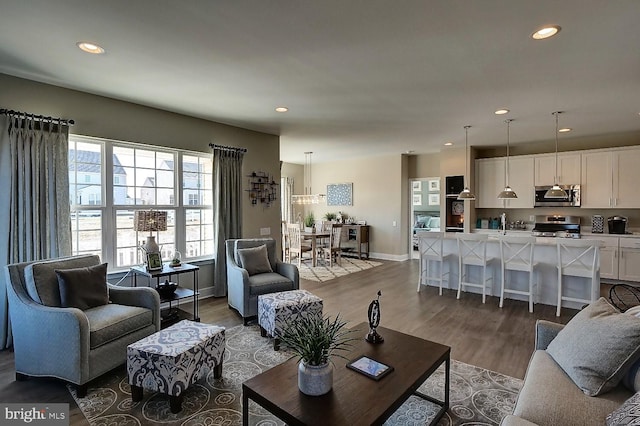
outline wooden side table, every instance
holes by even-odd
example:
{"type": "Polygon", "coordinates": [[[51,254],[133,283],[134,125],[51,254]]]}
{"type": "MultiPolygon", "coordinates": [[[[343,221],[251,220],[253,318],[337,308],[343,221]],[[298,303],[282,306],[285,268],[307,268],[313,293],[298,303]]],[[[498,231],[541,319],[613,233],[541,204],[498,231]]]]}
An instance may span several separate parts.
{"type": "Polygon", "coordinates": [[[148,271],[145,266],[132,266],[131,270],[133,274],[133,286],[137,288],[137,279],[138,275],[146,277],[150,279],[156,278],[156,285],[159,285],[161,279],[166,279],[171,280],[171,277],[175,275],[178,286],[171,297],[161,297],[161,302],[169,302],[169,307],[168,314],[162,320],[162,326],[164,327],[173,323],[181,319],[189,319],[193,321],[199,322],[198,301],[199,290],[198,285],[198,276],[199,266],[184,263],[176,267],[172,267],[166,262],[161,270],[148,271]],[[172,310],[172,305],[175,301],[179,307],[179,300],[192,297],[193,306],[192,309],[192,315],[178,308],[172,310]],[[179,285],[179,276],[186,273],[193,273],[193,290],[179,285]]]}

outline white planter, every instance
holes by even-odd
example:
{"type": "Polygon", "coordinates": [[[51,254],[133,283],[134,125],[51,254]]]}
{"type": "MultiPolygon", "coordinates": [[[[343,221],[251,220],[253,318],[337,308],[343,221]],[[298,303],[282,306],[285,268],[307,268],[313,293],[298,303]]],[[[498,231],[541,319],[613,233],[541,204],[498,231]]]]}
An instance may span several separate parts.
{"type": "Polygon", "coordinates": [[[301,392],[310,396],[317,396],[326,394],[332,389],[333,377],[333,366],[330,362],[320,366],[311,366],[300,360],[298,370],[298,385],[301,392]]]}

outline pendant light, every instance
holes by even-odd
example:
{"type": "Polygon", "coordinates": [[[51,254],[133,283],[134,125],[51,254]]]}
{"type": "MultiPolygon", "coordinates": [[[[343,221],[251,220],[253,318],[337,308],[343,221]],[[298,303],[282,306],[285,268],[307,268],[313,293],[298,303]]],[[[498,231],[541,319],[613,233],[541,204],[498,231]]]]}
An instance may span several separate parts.
{"type": "Polygon", "coordinates": [[[509,158],[510,136],[510,123],[514,119],[506,119],[504,123],[507,123],[507,148],[506,153],[505,176],[505,186],[504,190],[499,193],[497,199],[516,199],[518,198],[516,194],[509,185],[509,158]]]}
{"type": "Polygon", "coordinates": [[[305,205],[310,204],[320,204],[324,202],[325,196],[324,194],[312,194],[312,188],[311,181],[312,175],[311,170],[312,156],[313,152],[305,152],[304,179],[305,183],[304,194],[290,196],[293,204],[301,204],[305,205]]]}
{"type": "Polygon", "coordinates": [[[555,167],[554,184],[545,194],[545,198],[556,199],[569,199],[566,191],[561,188],[558,182],[558,133],[559,128],[558,123],[558,118],[562,111],[557,111],[552,113],[555,117],[555,167]]]}
{"type": "MultiPolygon", "coordinates": [[[[468,130],[471,126],[469,125],[464,126],[465,132],[465,169],[463,178],[466,183],[466,176],[468,164],[468,130]]],[[[470,191],[467,185],[465,185],[463,191],[458,194],[457,200],[475,200],[476,196],[470,191]]]]}

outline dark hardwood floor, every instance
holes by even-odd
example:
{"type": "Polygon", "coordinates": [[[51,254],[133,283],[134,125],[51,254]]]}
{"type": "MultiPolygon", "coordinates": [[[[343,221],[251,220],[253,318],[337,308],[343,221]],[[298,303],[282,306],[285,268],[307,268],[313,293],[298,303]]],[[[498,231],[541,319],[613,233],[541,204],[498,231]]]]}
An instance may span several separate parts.
{"type": "MultiPolygon", "coordinates": [[[[324,313],[332,315],[339,314],[353,325],[366,320],[368,305],[376,296],[376,291],[381,290],[381,326],[393,329],[451,346],[453,359],[482,367],[519,378],[523,378],[534,344],[535,323],[538,318],[565,323],[577,312],[569,309],[562,309],[563,317],[555,318],[555,307],[546,305],[536,305],[533,314],[529,313],[525,302],[507,300],[503,309],[498,308],[498,297],[487,297],[487,304],[482,304],[480,295],[464,293],[459,301],[454,290],[445,290],[443,295],[439,297],[437,288],[425,287],[417,294],[418,260],[401,262],[384,262],[381,266],[323,283],[302,280],[301,286],[324,299],[324,313]]],[[[68,392],[65,384],[58,380],[33,378],[23,382],[15,382],[12,350],[0,351],[0,402],[65,402],[70,404],[71,425],[87,425],[86,421],[68,392]]],[[[231,327],[242,324],[241,319],[235,311],[228,308],[225,298],[201,300],[200,313],[201,321],[231,327]]]]}

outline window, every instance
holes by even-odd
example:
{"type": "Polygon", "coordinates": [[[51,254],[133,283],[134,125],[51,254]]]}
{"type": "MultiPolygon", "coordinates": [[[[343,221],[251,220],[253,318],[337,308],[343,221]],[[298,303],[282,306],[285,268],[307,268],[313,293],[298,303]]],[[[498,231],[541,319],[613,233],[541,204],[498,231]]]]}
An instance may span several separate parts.
{"type": "Polygon", "coordinates": [[[210,158],[202,156],[184,155],[182,159],[182,184],[183,192],[182,199],[189,208],[185,210],[185,248],[187,257],[197,257],[207,253],[213,253],[213,221],[212,200],[213,196],[212,187],[212,162],[210,158]]]}
{"type": "Polygon", "coordinates": [[[143,262],[143,253],[138,247],[146,241],[147,233],[135,231],[133,218],[136,210],[154,209],[167,211],[167,230],[156,233],[163,260],[168,260],[178,249],[186,260],[213,255],[212,174],[212,161],[210,155],[144,145],[70,135],[69,152],[70,192],[73,239],[73,254],[99,253],[102,260],[117,268],[124,268],[143,262]]]}

